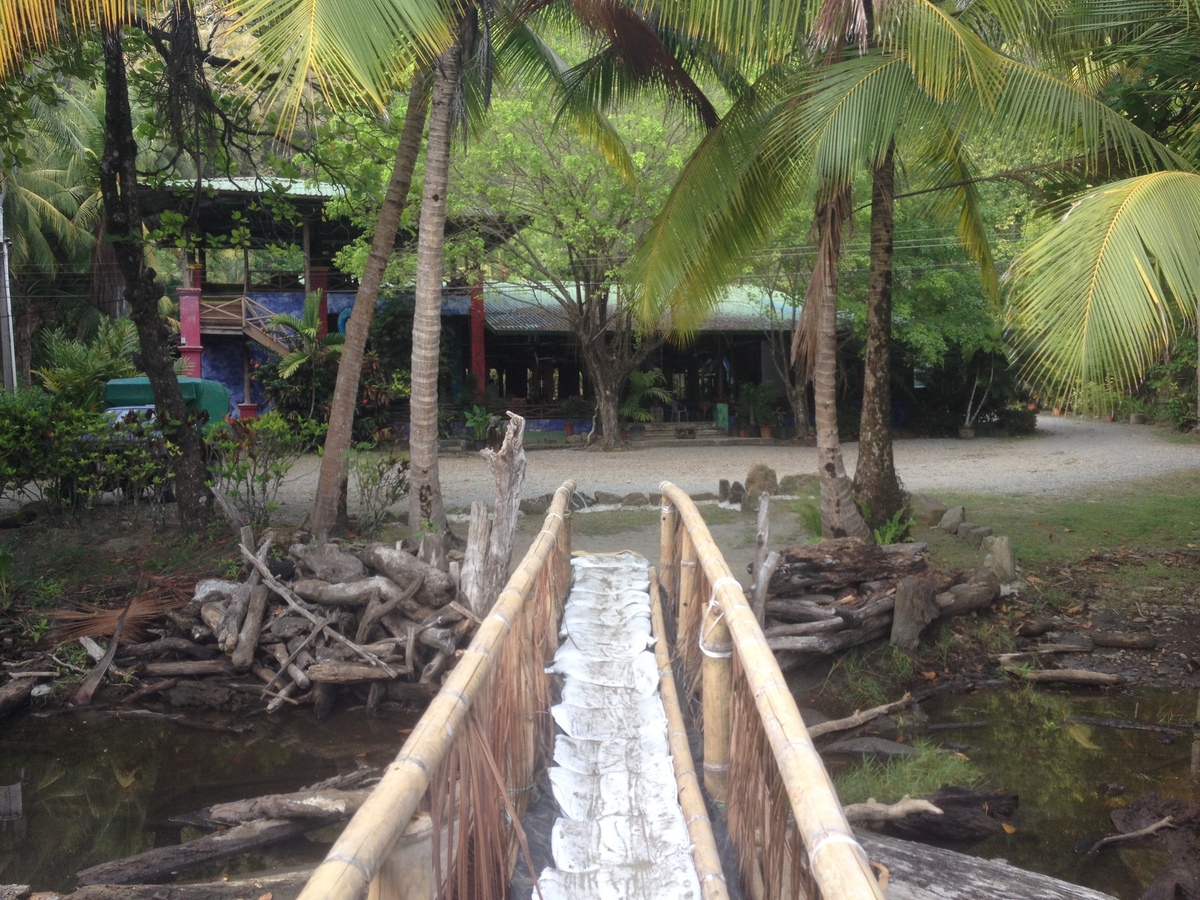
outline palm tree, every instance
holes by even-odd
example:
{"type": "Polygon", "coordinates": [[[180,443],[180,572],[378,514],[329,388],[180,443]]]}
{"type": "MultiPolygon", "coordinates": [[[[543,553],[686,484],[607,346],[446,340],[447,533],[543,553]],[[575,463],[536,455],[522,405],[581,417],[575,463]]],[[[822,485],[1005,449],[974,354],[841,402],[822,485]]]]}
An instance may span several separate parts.
{"type": "MultiPolygon", "coordinates": [[[[980,39],[934,4],[913,0],[875,7],[878,20],[889,24],[874,40],[883,49],[843,55],[831,65],[816,69],[802,55],[790,66],[776,66],[756,82],[754,93],[733,108],[715,134],[697,152],[639,258],[648,320],[666,317],[675,324],[691,324],[736,272],[741,259],[765,243],[773,221],[813,181],[817,191],[816,239],[818,257],[806,297],[806,315],[817,319],[814,369],[823,526],[825,534],[869,535],[854,505],[837,438],[833,385],[834,326],[840,232],[849,204],[850,177],[857,168],[880,173],[894,144],[916,163],[909,172],[926,175],[933,185],[954,185],[961,234],[969,247],[986,261],[986,249],[959,133],[977,133],[995,121],[1065,154],[1077,153],[1093,165],[1106,141],[1131,160],[1156,157],[1152,142],[1093,100],[1042,73],[990,50],[980,39]]],[[[821,28],[853,26],[840,34],[867,42],[869,17],[856,20],[854,7],[828,3],[817,21],[821,28]]],[[[753,15],[729,9],[731,33],[752,46],[753,15]]],[[[690,4],[683,14],[717,21],[726,3],[690,4]]],[[[777,35],[761,40],[766,48],[776,47],[777,35]]],[[[770,6],[786,19],[787,3],[770,6]]]]}
{"type": "Polygon", "coordinates": [[[1010,290],[1008,316],[1028,374],[1048,395],[1060,396],[1075,383],[1111,383],[1121,389],[1134,387],[1169,350],[1180,322],[1200,326],[1200,178],[1185,160],[1195,160],[1200,141],[1194,90],[1195,59],[1200,50],[1200,30],[1196,24],[1197,4],[1192,0],[1164,0],[1130,5],[1099,0],[1089,5],[1067,4],[1059,27],[1046,32],[1060,40],[1050,46],[1070,61],[1100,61],[1106,76],[1129,69],[1155,72],[1153,91],[1139,118],[1164,139],[1177,144],[1186,159],[1178,162],[1178,169],[1123,179],[1086,190],[1064,203],[1062,218],[1019,256],[1009,273],[1010,290]]]}

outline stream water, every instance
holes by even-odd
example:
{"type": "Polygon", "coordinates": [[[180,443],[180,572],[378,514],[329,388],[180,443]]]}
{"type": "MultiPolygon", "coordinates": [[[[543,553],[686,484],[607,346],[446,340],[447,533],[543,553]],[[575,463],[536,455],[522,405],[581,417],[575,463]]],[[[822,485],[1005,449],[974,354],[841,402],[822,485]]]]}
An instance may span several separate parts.
{"type": "MultiPolygon", "coordinates": [[[[195,835],[168,822],[169,817],[217,803],[299,788],[364,765],[383,766],[392,759],[413,721],[394,717],[369,718],[361,711],[341,712],[322,724],[305,715],[239,718],[192,714],[193,725],[221,729],[250,723],[254,728],[243,734],[183,725],[115,720],[100,712],[25,717],[0,732],[0,787],[21,781],[24,818],[0,824],[0,883],[28,883],[39,889],[69,889],[80,869],[195,835]]],[[[934,723],[988,723],[938,732],[935,739],[965,753],[982,769],[986,786],[1020,793],[1015,833],[995,836],[968,851],[1102,890],[1122,898],[1137,898],[1165,860],[1155,851],[1115,846],[1089,856],[1074,852],[1081,839],[1110,835],[1109,812],[1146,791],[1200,800],[1200,748],[1186,727],[1175,737],[1092,725],[1064,724],[1065,719],[1082,716],[1166,724],[1192,723],[1197,717],[1196,695],[1143,689],[1111,696],[1008,689],[931,700],[925,707],[934,723]]],[[[234,874],[321,858],[327,846],[310,837],[253,857],[213,864],[207,872],[189,871],[189,877],[234,874]]]]}
{"type": "Polygon", "coordinates": [[[932,722],[987,722],[985,726],[939,732],[935,738],[965,752],[984,773],[985,787],[1018,792],[1020,799],[1013,834],[1000,834],[968,849],[973,855],[1007,859],[1010,863],[1125,898],[1139,898],[1166,860],[1164,853],[1117,844],[1092,855],[1075,852],[1081,840],[1114,834],[1108,814],[1146,791],[1200,801],[1200,733],[1188,727],[1198,719],[1196,694],[1146,688],[1110,695],[1014,689],[940,698],[925,705],[932,722]],[[1066,722],[1079,716],[1181,726],[1177,736],[1066,722]]]}
{"type": "MultiPolygon", "coordinates": [[[[0,824],[0,883],[23,883],[47,891],[73,888],[75,873],[88,867],[199,834],[168,823],[169,818],[217,803],[301,788],[332,776],[353,771],[360,764],[380,767],[390,762],[413,724],[412,718],[369,717],[360,710],[338,713],[325,722],[316,724],[309,711],[282,717],[239,717],[189,713],[191,725],[113,719],[98,711],[46,716],[30,715],[3,728],[0,742],[0,786],[21,782],[24,817],[0,824]],[[241,734],[230,730],[249,724],[253,728],[241,734]]],[[[254,858],[215,863],[208,871],[188,870],[189,877],[247,872],[321,858],[328,847],[319,841],[302,838],[254,858]]]]}

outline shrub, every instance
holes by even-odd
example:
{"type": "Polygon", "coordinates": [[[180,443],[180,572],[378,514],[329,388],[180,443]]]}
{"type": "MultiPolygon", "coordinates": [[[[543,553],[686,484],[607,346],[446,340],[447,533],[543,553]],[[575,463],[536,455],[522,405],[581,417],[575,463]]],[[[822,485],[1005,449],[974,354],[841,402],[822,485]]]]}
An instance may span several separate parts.
{"type": "Polygon", "coordinates": [[[359,496],[358,528],[362,534],[369,537],[374,535],[383,521],[388,509],[408,493],[410,460],[391,449],[380,452],[371,444],[357,444],[346,455],[349,476],[355,485],[359,496]]]}
{"type": "Polygon", "coordinates": [[[212,486],[227,494],[235,509],[256,528],[265,527],[278,507],[276,500],[280,486],[297,459],[324,434],[326,425],[305,419],[291,423],[277,412],[272,412],[250,419],[236,419],[215,428],[209,435],[209,445],[214,457],[212,486]]]}

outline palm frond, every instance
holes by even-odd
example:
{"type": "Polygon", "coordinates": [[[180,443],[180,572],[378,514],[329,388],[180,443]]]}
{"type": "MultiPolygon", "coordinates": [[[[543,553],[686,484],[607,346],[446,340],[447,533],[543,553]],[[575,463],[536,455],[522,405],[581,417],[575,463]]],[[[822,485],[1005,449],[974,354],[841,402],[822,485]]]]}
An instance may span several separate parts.
{"type": "Polygon", "coordinates": [[[1109,184],[1082,197],[1067,216],[1020,256],[1010,271],[1011,291],[1008,317],[1025,358],[1026,372],[1051,391],[1061,390],[1078,381],[1114,382],[1122,388],[1135,384],[1170,344],[1174,315],[1192,322],[1200,296],[1200,176],[1181,172],[1161,172],[1109,184]]]}

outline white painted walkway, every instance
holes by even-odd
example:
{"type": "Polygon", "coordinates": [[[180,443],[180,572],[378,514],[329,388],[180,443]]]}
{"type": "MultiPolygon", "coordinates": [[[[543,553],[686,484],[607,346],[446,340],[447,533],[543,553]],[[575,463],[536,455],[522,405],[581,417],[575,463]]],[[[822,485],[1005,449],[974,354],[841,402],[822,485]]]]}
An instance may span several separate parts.
{"type": "Polygon", "coordinates": [[[701,897],[668,747],[667,722],[658,690],[659,678],[651,633],[648,562],[633,553],[608,556],[586,556],[573,558],[574,584],[564,610],[561,642],[552,670],[563,677],[562,702],[551,709],[558,728],[550,779],[562,815],[554,825],[551,838],[555,867],[544,869],[539,878],[543,900],[678,900],[701,897]]]}

